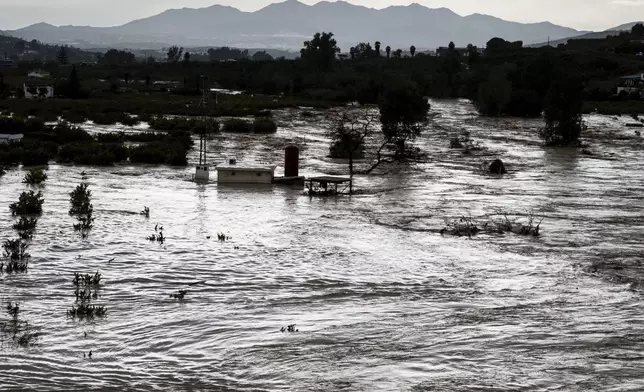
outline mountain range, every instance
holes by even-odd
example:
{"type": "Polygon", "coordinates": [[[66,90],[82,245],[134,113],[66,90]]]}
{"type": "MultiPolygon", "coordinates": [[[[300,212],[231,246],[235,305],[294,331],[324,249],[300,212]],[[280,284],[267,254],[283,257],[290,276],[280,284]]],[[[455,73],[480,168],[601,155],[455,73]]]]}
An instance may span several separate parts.
{"type": "Polygon", "coordinates": [[[171,9],[154,16],[114,27],[58,26],[41,23],[5,33],[21,38],[57,44],[68,44],[83,48],[107,47],[124,48],[146,48],[153,49],[173,45],[188,47],[203,46],[221,46],[271,48],[298,50],[314,33],[324,31],[334,33],[343,52],[359,42],[381,41],[383,46],[406,49],[413,45],[420,49],[434,49],[439,46],[446,46],[451,40],[458,46],[464,46],[470,43],[483,47],[490,38],[499,37],[513,41],[522,40],[526,45],[577,36],[587,33],[547,22],[522,24],[480,14],[461,16],[445,8],[432,9],[416,4],[375,9],[339,1],[333,2],[323,1],[311,6],[294,0],[288,0],[281,3],[274,3],[254,12],[244,12],[232,7],[219,5],[197,9],[171,9]]]}
{"type": "Polygon", "coordinates": [[[604,39],[610,36],[615,36],[619,34],[624,31],[630,31],[635,24],[640,23],[644,23],[644,21],[640,21],[624,24],[604,31],[598,32],[591,32],[576,36],[563,38],[558,40],[552,40],[548,42],[544,42],[537,44],[531,45],[529,46],[535,47],[539,47],[549,45],[555,47],[561,44],[567,44],[569,40],[574,39],[604,39]]]}

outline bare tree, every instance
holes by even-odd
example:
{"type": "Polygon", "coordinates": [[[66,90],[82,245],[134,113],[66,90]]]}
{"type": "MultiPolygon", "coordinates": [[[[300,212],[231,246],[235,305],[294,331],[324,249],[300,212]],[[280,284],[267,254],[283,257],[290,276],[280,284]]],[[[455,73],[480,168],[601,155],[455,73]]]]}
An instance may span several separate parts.
{"type": "Polygon", "coordinates": [[[353,177],[355,173],[354,160],[364,146],[367,140],[378,130],[379,118],[379,114],[369,107],[358,108],[353,106],[344,109],[331,111],[327,117],[330,121],[330,127],[327,134],[331,139],[333,143],[341,148],[348,158],[350,177],[350,193],[353,193],[353,177]]]}

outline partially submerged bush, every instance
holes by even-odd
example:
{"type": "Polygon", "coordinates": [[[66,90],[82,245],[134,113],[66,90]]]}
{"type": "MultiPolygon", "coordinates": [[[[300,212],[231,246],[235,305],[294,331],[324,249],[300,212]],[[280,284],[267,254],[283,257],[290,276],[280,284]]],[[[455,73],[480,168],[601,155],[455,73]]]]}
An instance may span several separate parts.
{"type": "Polygon", "coordinates": [[[29,247],[29,243],[22,239],[18,239],[14,240],[6,240],[3,245],[3,256],[9,260],[5,263],[1,261],[0,266],[0,272],[4,271],[8,273],[26,272],[28,269],[30,255],[27,251],[29,247]]]}
{"type": "Polygon", "coordinates": [[[44,204],[44,200],[41,192],[35,193],[33,190],[28,192],[24,192],[19,196],[19,201],[10,205],[10,209],[13,216],[19,216],[38,215],[42,214],[42,205],[44,204]]]}
{"type": "Polygon", "coordinates": [[[80,232],[82,239],[86,238],[93,227],[94,220],[93,213],[93,206],[91,203],[91,192],[88,188],[88,183],[81,183],[70,194],[70,200],[71,208],[69,214],[75,216],[78,223],[73,225],[74,230],[80,232]]]}
{"type": "Polygon", "coordinates": [[[161,116],[151,117],[149,121],[150,128],[161,131],[188,131],[194,133],[217,133],[219,130],[219,123],[215,120],[211,118],[206,119],[205,121],[199,118],[174,117],[170,118],[161,116]]]}
{"type": "Polygon", "coordinates": [[[483,149],[478,142],[474,142],[470,137],[470,132],[464,131],[458,136],[456,136],[450,139],[450,148],[455,149],[462,149],[464,154],[469,155],[474,151],[479,151],[483,149]]]}
{"type": "Polygon", "coordinates": [[[91,301],[98,298],[98,293],[96,290],[92,291],[90,287],[99,285],[101,281],[101,275],[98,271],[93,275],[87,274],[83,275],[76,272],[72,281],[76,288],[75,293],[76,299],[76,303],[71,309],[67,311],[68,316],[75,318],[86,319],[91,319],[95,317],[101,317],[105,315],[107,310],[104,306],[91,305],[91,301]]]}
{"type": "Polygon", "coordinates": [[[94,142],[90,143],[73,143],[62,146],[59,153],[58,160],[61,163],[72,163],[84,165],[109,166],[127,160],[128,154],[127,148],[118,143],[103,143],[94,142]]]}
{"type": "Polygon", "coordinates": [[[6,308],[7,312],[12,319],[6,323],[0,323],[0,333],[4,337],[0,338],[4,347],[5,340],[4,336],[11,337],[11,339],[16,346],[25,348],[33,345],[35,340],[38,336],[29,322],[18,319],[21,312],[21,309],[18,303],[8,302],[6,308]]]}
{"type": "Polygon", "coordinates": [[[89,286],[95,286],[100,284],[101,279],[101,275],[98,270],[94,275],[88,274],[82,274],[75,272],[72,282],[75,286],[82,286],[80,285],[89,286]]]}
{"type": "Polygon", "coordinates": [[[37,225],[38,219],[34,217],[21,217],[18,222],[14,223],[13,228],[15,230],[18,232],[20,238],[24,240],[30,240],[32,237],[37,225]]]}
{"type": "Polygon", "coordinates": [[[249,121],[243,119],[237,118],[231,118],[224,121],[223,130],[226,132],[251,133],[253,129],[253,124],[249,121]]]}
{"type": "Polygon", "coordinates": [[[53,133],[55,138],[54,141],[59,144],[62,144],[78,142],[91,142],[94,140],[90,134],[83,129],[79,127],[73,126],[66,122],[58,122],[51,130],[53,133]]]}
{"type": "Polygon", "coordinates": [[[187,165],[187,159],[186,155],[187,151],[182,145],[175,143],[169,143],[155,142],[130,148],[129,150],[130,162],[135,163],[158,164],[166,164],[176,166],[183,166],[187,165]]]}
{"type": "Polygon", "coordinates": [[[86,302],[82,302],[79,304],[73,305],[71,309],[66,312],[70,317],[82,319],[92,319],[96,317],[102,317],[106,315],[107,309],[103,306],[91,305],[86,302]]]}
{"type": "Polygon", "coordinates": [[[25,176],[23,180],[23,184],[24,183],[32,185],[37,185],[41,184],[46,181],[48,177],[46,173],[45,173],[43,169],[31,169],[25,176]]]}
{"type": "Polygon", "coordinates": [[[536,237],[540,236],[540,226],[545,218],[537,218],[532,210],[528,215],[528,220],[527,224],[518,223],[510,221],[507,213],[501,213],[505,218],[498,222],[487,222],[481,228],[471,216],[464,216],[457,220],[452,221],[445,228],[440,231],[441,235],[447,234],[460,237],[465,236],[471,237],[481,232],[498,234],[511,233],[526,236],[531,236],[536,237]]]}
{"type": "Polygon", "coordinates": [[[80,183],[70,194],[70,200],[71,208],[69,212],[70,215],[76,215],[87,214],[93,207],[91,203],[91,191],[88,189],[89,185],[88,183],[80,183]]]}
{"type": "Polygon", "coordinates": [[[273,133],[277,132],[277,124],[273,120],[269,118],[260,117],[254,119],[253,126],[253,133],[260,133],[264,134],[273,133]]]}
{"type": "Polygon", "coordinates": [[[477,234],[481,231],[476,222],[471,216],[462,216],[462,217],[449,223],[447,227],[440,231],[442,235],[446,233],[451,235],[460,237],[465,236],[471,237],[477,234]]]}

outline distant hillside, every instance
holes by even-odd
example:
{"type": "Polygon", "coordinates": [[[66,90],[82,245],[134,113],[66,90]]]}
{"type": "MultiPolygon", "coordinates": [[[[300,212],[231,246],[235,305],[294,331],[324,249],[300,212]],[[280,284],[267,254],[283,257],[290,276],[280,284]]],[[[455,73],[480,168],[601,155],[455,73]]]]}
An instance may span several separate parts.
{"type": "MultiPolygon", "coordinates": [[[[550,43],[551,46],[555,47],[561,44],[567,44],[570,39],[604,39],[609,36],[613,36],[618,35],[623,31],[629,31],[638,23],[644,23],[644,22],[633,22],[621,25],[602,32],[593,32],[575,36],[568,37],[563,39],[555,40],[551,40],[550,43]]],[[[529,46],[538,47],[547,46],[549,42],[543,42],[529,46]]]]}
{"type": "MultiPolygon", "coordinates": [[[[0,31],[0,56],[8,58],[17,61],[41,60],[42,61],[56,61],[60,52],[60,46],[56,45],[46,44],[36,40],[27,41],[10,35],[5,32],[0,31]]],[[[94,53],[71,47],[66,47],[66,53],[70,62],[91,62],[97,60],[94,53]]]]}
{"type": "Polygon", "coordinates": [[[461,47],[468,44],[483,45],[491,38],[498,37],[513,41],[521,40],[528,44],[546,41],[548,37],[559,39],[586,33],[546,22],[526,24],[510,22],[490,16],[477,14],[463,17],[446,8],[432,9],[416,4],[405,6],[393,6],[380,10],[355,5],[342,1],[333,2],[323,1],[311,6],[292,0],[281,3],[275,3],[255,12],[243,12],[235,8],[219,5],[198,9],[172,9],[151,17],[133,21],[122,26],[106,28],[71,26],[57,27],[43,23],[10,32],[10,34],[29,40],[35,39],[58,44],[69,44],[84,48],[101,47],[132,48],[158,48],[175,44],[186,47],[203,46],[218,46],[266,48],[298,50],[304,41],[316,32],[333,31],[341,48],[345,51],[359,42],[373,42],[378,40],[391,47],[405,49],[413,45],[420,49],[446,46],[451,40],[461,47]]]}

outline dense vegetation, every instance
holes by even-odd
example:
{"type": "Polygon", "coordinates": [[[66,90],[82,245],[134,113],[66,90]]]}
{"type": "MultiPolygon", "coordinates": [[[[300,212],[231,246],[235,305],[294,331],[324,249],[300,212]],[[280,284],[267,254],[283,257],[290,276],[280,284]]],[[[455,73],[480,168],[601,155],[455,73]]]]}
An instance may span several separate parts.
{"type": "Polygon", "coordinates": [[[47,165],[51,159],[61,163],[69,163],[106,166],[129,160],[134,163],[165,163],[175,165],[187,165],[186,153],[194,145],[190,133],[183,131],[156,133],[151,132],[136,134],[115,133],[92,136],[81,128],[62,122],[52,125],[45,125],[41,120],[35,119],[24,120],[19,118],[0,117],[0,126],[6,133],[22,133],[25,137],[19,142],[0,145],[0,165],[8,166],[22,164],[26,166],[35,165],[47,165]],[[125,142],[139,143],[127,148],[125,142]]]}
{"type": "MultiPolygon", "coordinates": [[[[403,77],[414,83],[423,95],[440,98],[461,97],[473,100],[484,115],[512,115],[531,116],[540,114],[554,74],[562,69],[574,71],[582,79],[584,99],[590,101],[624,102],[636,97],[617,97],[614,92],[620,76],[642,72],[644,68],[644,57],[635,55],[644,50],[640,29],[636,26],[632,32],[601,40],[572,40],[570,44],[558,47],[526,48],[519,42],[507,42],[498,38],[491,39],[483,52],[470,45],[466,54],[450,45],[440,58],[417,53],[410,57],[391,55],[391,48],[382,52],[379,41],[373,49],[369,43],[357,44],[351,51],[351,57],[338,60],[339,50],[332,34],[317,34],[303,45],[300,60],[252,60],[244,51],[228,48],[213,49],[209,55],[200,57],[194,52],[187,59],[181,48],[171,48],[167,62],[139,61],[124,53],[109,51],[102,57],[116,60],[78,68],[76,77],[72,78],[71,69],[54,63],[37,65],[51,73],[61,96],[87,95],[91,98],[81,104],[86,117],[98,112],[198,115],[204,110],[197,105],[203,76],[212,85],[227,89],[281,96],[281,98],[241,96],[232,97],[220,95],[218,105],[211,105],[209,114],[216,116],[241,116],[252,115],[261,110],[285,106],[315,104],[324,105],[357,101],[376,104],[392,76],[403,77]],[[82,89],[68,87],[74,79],[82,81],[82,89]]],[[[18,69],[4,71],[4,91],[16,90],[24,78],[24,72],[37,66],[33,63],[22,63],[18,69]]],[[[20,111],[77,111],[74,105],[45,103],[45,108],[31,107],[20,108],[20,104],[0,101],[0,107],[20,111]]]]}
{"type": "MultiPolygon", "coordinates": [[[[43,46],[49,51],[58,50],[56,59],[48,62],[23,61],[15,68],[2,69],[0,76],[0,130],[5,133],[24,133],[21,143],[0,146],[0,165],[45,165],[52,159],[66,163],[109,165],[118,162],[186,164],[186,152],[193,145],[189,133],[217,132],[221,129],[230,132],[274,133],[278,126],[269,118],[271,109],[296,106],[329,107],[350,102],[378,104],[384,142],[378,153],[387,149],[398,157],[408,156],[407,143],[417,137],[426,122],[427,108],[426,97],[471,99],[483,116],[545,116],[546,126],[540,131],[544,141],[552,145],[577,145],[582,127],[581,112],[594,110],[607,113],[643,113],[644,104],[639,95],[615,95],[619,76],[644,72],[644,56],[636,55],[644,49],[644,27],[637,25],[631,32],[601,40],[574,40],[558,47],[524,48],[521,42],[508,42],[498,38],[491,39],[483,51],[471,45],[465,51],[456,49],[451,42],[438,58],[417,52],[413,46],[409,49],[410,57],[402,57],[401,51],[386,47],[383,52],[381,42],[359,44],[350,49],[350,56],[342,56],[332,33],[319,33],[304,43],[300,58],[295,60],[274,59],[261,55],[251,58],[247,52],[229,48],[212,49],[204,56],[175,47],[169,49],[166,63],[150,59],[141,61],[126,52],[111,49],[92,64],[80,64],[73,48],[43,46]],[[40,101],[20,99],[27,72],[37,67],[49,72],[58,98],[40,101]],[[87,119],[97,124],[133,126],[147,120],[151,129],[165,133],[92,135],[63,121],[82,124],[87,119]],[[205,107],[201,102],[203,86],[245,91],[237,95],[210,93],[205,107]],[[207,114],[208,120],[192,117],[207,114]],[[220,122],[214,118],[223,116],[229,118],[220,122]],[[45,125],[44,121],[58,122],[54,125],[45,125]],[[126,148],[125,142],[137,143],[126,148]]],[[[341,135],[334,155],[352,155],[354,135],[341,135]]],[[[5,38],[3,42],[9,42],[21,49],[21,42],[5,38]]]]}

